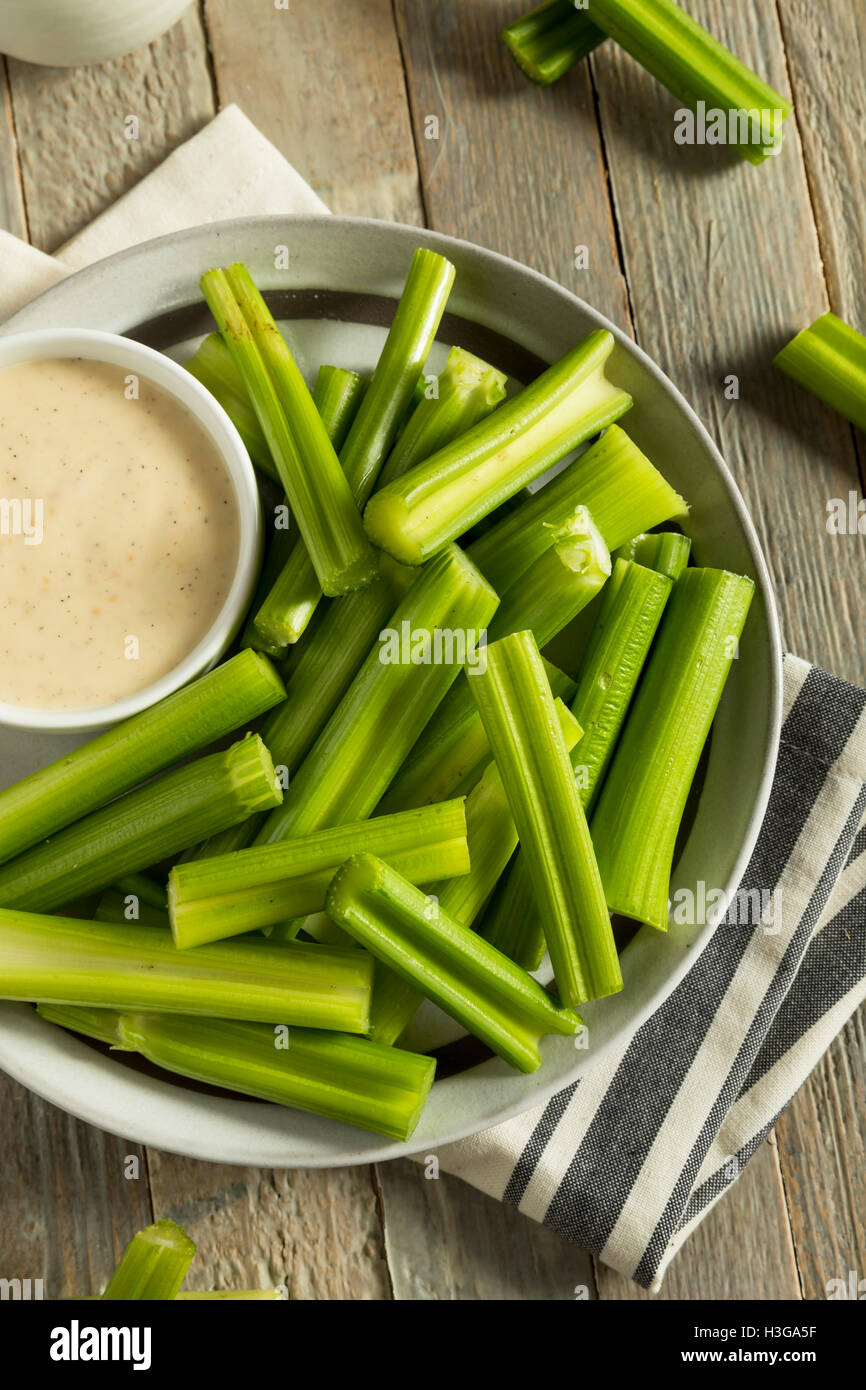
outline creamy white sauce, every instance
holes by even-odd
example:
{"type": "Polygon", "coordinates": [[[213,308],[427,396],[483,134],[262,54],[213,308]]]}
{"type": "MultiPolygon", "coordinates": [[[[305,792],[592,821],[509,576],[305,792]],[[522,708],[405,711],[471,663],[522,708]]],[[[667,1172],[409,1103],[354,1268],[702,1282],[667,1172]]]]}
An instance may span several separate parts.
{"type": "Polygon", "coordinates": [[[82,359],[56,359],[0,369],[0,701],[45,709],[92,708],[138,692],[174,668],[206,634],[224,604],[238,563],[239,519],[233,485],[219,451],[193,416],[178,402],[142,377],[131,379],[128,369],[82,359]]]}

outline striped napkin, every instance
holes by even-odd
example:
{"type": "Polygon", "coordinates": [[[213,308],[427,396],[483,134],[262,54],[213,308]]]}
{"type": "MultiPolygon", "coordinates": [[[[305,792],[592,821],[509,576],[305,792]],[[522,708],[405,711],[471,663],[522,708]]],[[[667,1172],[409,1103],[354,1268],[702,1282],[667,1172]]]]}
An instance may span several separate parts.
{"type": "MultiPolygon", "coordinates": [[[[670,1259],[710,1207],[730,1185],[866,992],[866,830],[861,826],[866,800],[866,694],[791,656],[784,661],[784,727],[776,777],[763,829],[742,886],[781,892],[772,934],[724,922],[674,993],[623,1049],[545,1105],[438,1152],[440,1166],[549,1226],[645,1287],[658,1288],[670,1259]]],[[[237,107],[231,106],[51,258],[0,231],[0,321],[73,270],[150,237],[242,214],[328,212],[313,191],[237,107]]]]}
{"type": "Polygon", "coordinates": [[[741,887],[777,893],[772,932],[725,918],[674,993],[620,1050],[544,1105],[436,1153],[441,1167],[551,1228],[643,1286],[657,1292],[671,1259],[710,1208],[732,1184],[841,1027],[866,995],[866,693],[794,657],[784,660],[783,726],[777,768],[766,817],[741,887]]]}

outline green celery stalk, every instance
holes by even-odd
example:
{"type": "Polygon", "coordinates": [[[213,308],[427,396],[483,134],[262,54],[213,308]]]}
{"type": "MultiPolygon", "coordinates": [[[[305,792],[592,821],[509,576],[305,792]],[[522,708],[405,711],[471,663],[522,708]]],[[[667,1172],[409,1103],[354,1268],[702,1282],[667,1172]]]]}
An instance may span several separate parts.
{"type": "Polygon", "coordinates": [[[688,564],[691,548],[690,538],[678,532],[656,532],[637,535],[626,545],[619,548],[615,558],[630,561],[665,576],[676,582],[681,576],[688,564]]]}
{"type": "Polygon", "coordinates": [[[93,915],[93,920],[106,922],[123,923],[131,922],[137,925],[169,929],[167,902],[160,909],[141,900],[136,900],[136,896],[109,888],[101,896],[93,915]]]}
{"type": "Polygon", "coordinates": [[[290,351],[246,269],[237,263],[226,270],[207,271],[199,284],[239,370],[269,446],[309,558],[324,594],[339,595],[362,587],[375,577],[375,559],[364,534],[353,496],[323,422],[290,351]]]}
{"type": "Polygon", "coordinates": [[[238,822],[257,811],[279,805],[283,795],[268,751],[259,736],[250,736],[226,750],[211,754],[170,772],[85,817],[0,867],[0,905],[45,912],[112,884],[119,877],[170,857],[206,836],[238,822]]]}
{"type": "Polygon", "coordinates": [[[240,639],[240,647],[250,647],[279,661],[285,649],[263,639],[255,625],[255,617],[280,577],[291,555],[300,544],[300,538],[294,527],[284,524],[277,526],[277,517],[275,513],[265,546],[264,560],[240,639]]]}
{"type": "MultiPolygon", "coordinates": [[[[448,880],[434,888],[440,909],[467,927],[472,926],[507,865],[517,845],[517,833],[507,796],[496,763],[491,761],[466,799],[466,822],[471,866],[468,874],[448,880]]],[[[372,998],[370,1036],[376,1041],[392,1045],[404,1032],[424,996],[406,979],[377,962],[372,998]]],[[[580,725],[561,701],[556,700],[557,713],[567,747],[570,751],[582,736],[580,725]]]]}
{"type": "Polygon", "coordinates": [[[379,475],[378,482],[380,487],[400,476],[467,431],[480,420],[488,416],[505,397],[507,376],[461,348],[451,347],[445,368],[437,379],[437,394],[429,398],[424,394],[410,416],[379,475]]]}
{"type": "Polygon", "coordinates": [[[665,613],[658,636],[593,815],[592,833],[608,904],[611,910],[664,931],[667,927],[669,885],[676,839],[691,784],[737,648],[755,588],[750,579],[714,569],[688,568],[677,582],[665,613]]]}
{"type": "Polygon", "coordinates": [[[578,1016],[569,1009],[557,1007],[553,999],[532,979],[472,931],[445,913],[435,899],[427,897],[374,855],[360,854],[347,861],[334,877],[328,892],[326,910],[331,918],[386,965],[414,985],[517,1069],[530,1073],[540,1065],[539,1041],[545,1033],[572,1034],[581,1025],[578,1016]]]}
{"type": "MultiPolygon", "coordinates": [[[[586,507],[578,507],[566,521],[551,530],[537,523],[550,537],[549,548],[543,551],[524,574],[520,583],[508,588],[488,631],[488,644],[515,631],[532,630],[538,646],[544,646],[596,596],[610,575],[610,554],[586,507]]],[[[469,673],[459,678],[428,724],[387,795],[382,809],[399,810],[418,803],[417,796],[437,800],[455,793],[456,781],[472,774],[488,753],[487,736],[469,688],[482,664],[476,662],[469,673]]]]}
{"type": "Polygon", "coordinates": [[[312,398],[324,424],[333,448],[339,453],[342,448],[367,389],[368,382],[356,372],[330,365],[322,365],[318,370],[312,398]]]}
{"type": "MultiPolygon", "coordinates": [[[[390,619],[388,630],[399,650],[391,654],[383,643],[376,644],[293,778],[279,814],[270,814],[255,842],[265,844],[369,816],[420,733],[459,673],[457,642],[450,661],[416,664],[411,654],[436,656],[434,644],[436,633],[465,638],[469,660],[474,659],[473,641],[486,627],[499,601],[494,592],[455,545],[426,565],[390,619]],[[382,660],[395,653],[397,660],[382,660]]],[[[443,644],[442,657],[449,655],[443,644]]]]}
{"type": "Polygon", "coordinates": [[[242,379],[220,334],[214,333],[206,336],[193,356],[183,366],[210,392],[226,412],[240,435],[254,465],[278,483],[279,475],[255,413],[251,405],[242,379]]]}
{"type": "Polygon", "coordinates": [[[797,334],[774,358],[774,365],[852,423],[866,432],[866,338],[834,314],[829,312],[820,316],[806,329],[797,334]]]}
{"type": "MultiPolygon", "coordinates": [[[[585,814],[591,813],[642,670],[673,585],[667,576],[621,559],[616,561],[581,666],[572,710],[585,733],[571,760],[578,777],[578,792],[585,814]]],[[[545,951],[544,934],[527,859],[520,850],[498,885],[481,927],[484,937],[527,970],[537,970],[545,951]]]]}
{"type": "MultiPolygon", "coordinates": [[[[435,337],[454,277],[454,267],[438,254],[421,249],[415,251],[407,281],[372,379],[360,405],[339,457],[358,507],[364,506],[404,418],[435,337]]],[[[290,557],[282,576],[255,619],[255,626],[265,644],[281,646],[296,642],[307,626],[321,595],[314,570],[304,550],[298,547],[290,557]]]]}
{"type": "Polygon", "coordinates": [[[592,23],[584,9],[577,9],[573,0],[549,0],[502,30],[501,37],[521,70],[532,80],[543,85],[551,85],[604,41],[607,36],[592,23]]]}
{"type": "MultiPolygon", "coordinates": [[[[435,1076],[435,1059],[346,1036],[301,1027],[289,1029],[288,1046],[276,1046],[273,1028],[255,1024],[143,1013],[124,1016],[119,1023],[123,1047],[140,1053],[157,1066],[192,1079],[356,1125],[399,1140],[408,1140],[416,1127],[435,1076]]],[[[372,964],[366,953],[355,950],[349,953],[372,964]]]]}
{"type": "Polygon", "coordinates": [[[156,705],[127,720],[0,793],[0,862],[5,861],[164,769],[256,717],[285,698],[284,686],[268,659],[250,651],[244,651],[156,705]]]}
{"type": "Polygon", "coordinates": [[[165,1218],[136,1233],[128,1244],[121,1259],[102,1296],[102,1300],[174,1300],[196,1253],[196,1246],[179,1225],[165,1218]]]}
{"type": "Polygon", "coordinates": [[[735,113],[742,118],[736,122],[731,142],[742,156],[756,165],[781,148],[782,124],[792,111],[792,104],[748,69],[672,0],[590,0],[589,17],[603,32],[616,41],[679,100],[693,109],[703,102],[707,109],[735,113]]]}
{"type": "Polygon", "coordinates": [[[95,1040],[113,1045],[118,1041],[118,1026],[120,1015],[117,1011],[106,1009],[82,1006],[40,1003],[36,1004],[38,1014],[47,1021],[95,1040]]]}
{"type": "Polygon", "coordinates": [[[471,686],[508,796],[540,910],[560,998],[570,1007],[620,990],[622,978],[603,888],[569,756],[538,650],[531,632],[515,633],[488,646],[486,671],[477,675],[471,686]]]}
{"type": "Polygon", "coordinates": [[[355,949],[290,942],[275,945],[260,937],[203,945],[194,952],[179,952],[168,933],[133,924],[114,924],[0,909],[0,998],[124,1011],[137,1010],[204,1015],[210,1018],[235,1018],[361,1033],[367,1032],[373,961],[355,949]]]}
{"type": "Polygon", "coordinates": [[[142,903],[161,910],[165,912],[167,908],[167,898],[165,881],[158,882],[146,874],[142,873],[132,873],[117,880],[113,887],[118,893],[135,896],[142,903]]]}
{"type": "Polygon", "coordinates": [[[176,946],[187,948],[322,910],[329,881],[340,864],[363,847],[381,855],[413,882],[429,885],[440,878],[468,874],[470,866],[463,798],[418,810],[356,822],[227,855],[176,865],[169,877],[169,913],[176,946]]]}
{"type": "Polygon", "coordinates": [[[521,500],[467,549],[469,556],[499,593],[503,594],[550,545],[550,531],[566,522],[578,505],[586,506],[611,552],[640,532],[687,512],[687,505],[622,429],[612,424],[597,441],[546,485],[521,500]]]}
{"type": "Polygon", "coordinates": [[[364,522],[371,540],[403,563],[418,565],[467,530],[576,447],[624,413],[632,404],[629,394],[609,382],[604,372],[615,342],[612,335],[603,329],[592,333],[531,384],[459,438],[376,493],[365,509],[364,522]]]}

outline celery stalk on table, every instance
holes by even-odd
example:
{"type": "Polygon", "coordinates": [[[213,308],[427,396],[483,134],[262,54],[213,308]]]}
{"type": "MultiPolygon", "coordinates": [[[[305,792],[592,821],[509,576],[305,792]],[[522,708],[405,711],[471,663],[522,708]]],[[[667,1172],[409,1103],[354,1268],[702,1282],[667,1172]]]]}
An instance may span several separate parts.
{"type": "Polygon", "coordinates": [[[607,901],[611,910],[663,931],[667,929],[670,878],[677,835],[690,787],[732,664],[754,592],[752,580],[720,570],[689,568],[678,581],[666,609],[657,640],[592,817],[592,833],[607,901]]]}
{"type": "Polygon", "coordinates": [[[818,318],[807,328],[796,335],[774,358],[774,365],[862,430],[866,431],[866,338],[835,315],[828,312],[818,318]]]}
{"type": "Polygon", "coordinates": [[[593,24],[584,8],[576,8],[574,0],[548,0],[543,4],[501,30],[501,37],[521,70],[534,81],[542,85],[550,85],[607,39],[606,35],[593,24]]]}
{"type": "Polygon", "coordinates": [[[178,1224],[165,1218],[136,1233],[126,1247],[123,1255],[102,1296],[103,1300],[174,1300],[196,1253],[195,1245],[178,1224]]]}
{"type": "Polygon", "coordinates": [[[0,909],[0,998],[121,1011],[140,1010],[241,1019],[363,1033],[368,1029],[372,963],[368,956],[354,949],[289,942],[275,945],[259,937],[205,944],[192,953],[177,950],[168,932],[132,924],[114,924],[0,909]]]}
{"type": "Polygon", "coordinates": [[[610,332],[599,330],[590,335],[529,385],[462,436],[378,491],[367,504],[363,520],[371,540],[402,563],[418,565],[462,534],[579,445],[631,408],[631,396],[608,380],[605,372],[615,342],[610,332]]]}
{"type": "Polygon", "coordinates": [[[540,910],[559,995],[569,1007],[622,989],[622,978],[602,883],[569,756],[535,640],[528,631],[506,637],[488,647],[486,671],[477,675],[471,686],[508,796],[540,910]]]}
{"type": "Polygon", "coordinates": [[[332,919],[386,965],[415,986],[518,1069],[530,1073],[540,1065],[539,1042],[546,1033],[573,1034],[581,1021],[570,1009],[560,1007],[534,980],[472,931],[446,914],[435,899],[426,896],[375,856],[363,854],[348,860],[335,875],[328,891],[326,910],[332,919]]]}

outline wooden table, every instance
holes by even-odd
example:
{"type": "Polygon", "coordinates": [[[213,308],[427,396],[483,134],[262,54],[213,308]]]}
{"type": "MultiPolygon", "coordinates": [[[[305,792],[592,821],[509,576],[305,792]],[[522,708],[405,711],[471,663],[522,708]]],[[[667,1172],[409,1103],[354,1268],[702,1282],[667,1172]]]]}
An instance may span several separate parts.
{"type": "MultiPolygon", "coordinates": [[[[8,60],[0,106],[0,224],[51,252],[229,102],[238,102],[335,210],[432,226],[516,257],[571,288],[633,335],[684,391],[723,448],[758,527],[777,583],[786,645],[854,681],[866,680],[866,553],[863,538],[826,535],[826,499],[862,491],[862,437],[769,367],[772,355],[790,335],[829,307],[866,330],[866,164],[866,7],[838,0],[686,0],[689,11],[796,104],[781,156],[756,170],[720,148],[674,147],[671,98],[610,43],[550,90],[537,90],[519,75],[496,38],[500,26],[526,8],[517,0],[292,0],[286,11],[265,0],[206,0],[149,49],[99,67],[51,70],[8,60]],[[125,139],[124,117],[139,116],[140,140],[125,139]],[[731,373],[739,379],[739,399],[727,400],[723,383],[731,373]],[[575,247],[587,247],[588,268],[575,269],[575,247]]],[[[190,1231],[200,1250],[189,1284],[202,1287],[285,1283],[295,1298],[412,1299],[573,1299],[580,1284],[602,1299],[647,1296],[551,1233],[445,1175],[434,1182],[409,1162],[328,1172],[267,1172],[205,1164],[146,1149],[93,1130],[0,1077],[5,1153],[0,1172],[0,1245],[3,1274],[44,1278],[49,1298],[99,1289],[131,1233],[155,1217],[172,1216],[190,1231]]],[[[715,1207],[672,1266],[662,1298],[822,1299],[827,1279],[866,1269],[866,1051],[863,1016],[850,1022],[730,1193],[715,1207]]]]}

